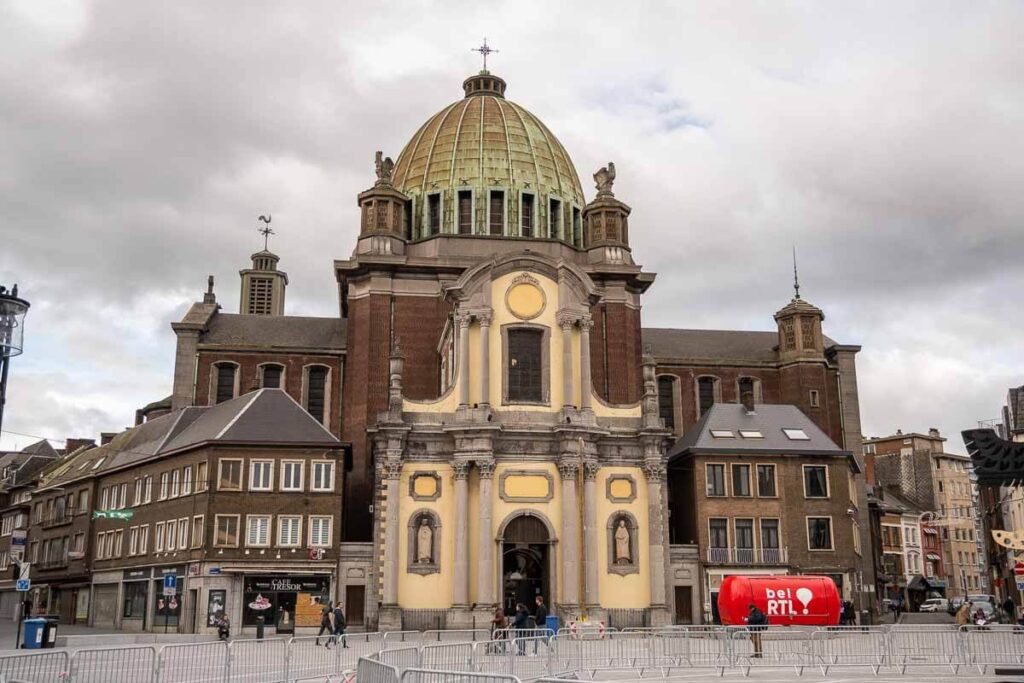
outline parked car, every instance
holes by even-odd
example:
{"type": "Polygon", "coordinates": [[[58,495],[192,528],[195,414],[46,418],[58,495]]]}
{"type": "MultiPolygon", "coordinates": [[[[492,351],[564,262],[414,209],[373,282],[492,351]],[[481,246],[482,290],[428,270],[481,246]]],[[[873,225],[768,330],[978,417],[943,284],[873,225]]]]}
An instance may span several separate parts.
{"type": "Polygon", "coordinates": [[[991,604],[992,606],[996,606],[996,600],[995,596],[988,594],[975,594],[973,595],[968,595],[968,601],[975,603],[984,602],[991,604]]]}
{"type": "Polygon", "coordinates": [[[949,607],[949,601],[944,598],[931,598],[924,601],[920,606],[919,611],[922,612],[935,612],[948,611],[949,607]]]}

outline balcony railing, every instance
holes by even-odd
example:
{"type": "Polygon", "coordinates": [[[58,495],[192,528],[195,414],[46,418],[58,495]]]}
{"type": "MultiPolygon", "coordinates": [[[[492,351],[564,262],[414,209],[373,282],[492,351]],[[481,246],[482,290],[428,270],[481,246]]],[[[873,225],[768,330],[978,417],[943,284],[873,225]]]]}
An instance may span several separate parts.
{"type": "Polygon", "coordinates": [[[45,519],[40,523],[43,529],[54,527],[65,524],[70,524],[73,520],[73,515],[69,512],[67,513],[61,513],[45,519]]]}
{"type": "Polygon", "coordinates": [[[45,570],[61,568],[67,567],[68,563],[68,556],[62,556],[60,557],[56,557],[45,559],[39,563],[39,568],[45,570]]]}
{"type": "Polygon", "coordinates": [[[782,565],[788,563],[788,548],[739,548],[732,547],[728,548],[707,548],[707,564],[756,565],[782,565]]]}

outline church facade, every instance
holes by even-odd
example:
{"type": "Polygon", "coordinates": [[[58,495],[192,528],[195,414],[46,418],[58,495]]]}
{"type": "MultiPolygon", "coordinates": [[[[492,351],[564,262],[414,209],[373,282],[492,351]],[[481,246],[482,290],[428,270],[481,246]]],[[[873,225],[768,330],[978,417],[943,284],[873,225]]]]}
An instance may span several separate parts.
{"type": "MultiPolygon", "coordinates": [[[[336,574],[337,599],[360,602],[367,621],[383,629],[486,626],[498,605],[509,611],[541,595],[562,619],[603,619],[619,625],[699,623],[712,613],[706,535],[693,533],[696,505],[685,467],[669,467],[671,447],[717,403],[783,404],[797,407],[850,462],[851,489],[835,500],[856,529],[867,508],[863,496],[854,346],[839,345],[822,334],[823,312],[798,296],[775,315],[775,332],[725,332],[641,327],[642,300],[656,279],[636,262],[630,244],[631,208],[614,193],[614,163],[595,173],[596,195],[588,202],[572,161],[556,137],[529,111],[505,98],[506,82],[485,70],[463,82],[464,96],[433,115],[416,131],[395,162],[378,152],[375,183],[358,196],[360,234],[351,257],[334,261],[342,314],[336,318],[299,318],[283,312],[287,275],[277,270],[278,258],[264,249],[243,272],[240,314],[222,313],[212,287],[174,327],[178,340],[171,410],[223,402],[259,387],[281,387],[346,445],[339,558],[336,574]]],[[[832,547],[815,557],[844,583],[847,599],[873,582],[872,567],[847,548],[832,547]]],[[[726,553],[715,564],[715,576],[752,570],[743,553],[726,553]]],[[[773,572],[802,571],[800,566],[776,561],[773,572]]],[[[735,458],[758,457],[748,449],[735,458]]]]}

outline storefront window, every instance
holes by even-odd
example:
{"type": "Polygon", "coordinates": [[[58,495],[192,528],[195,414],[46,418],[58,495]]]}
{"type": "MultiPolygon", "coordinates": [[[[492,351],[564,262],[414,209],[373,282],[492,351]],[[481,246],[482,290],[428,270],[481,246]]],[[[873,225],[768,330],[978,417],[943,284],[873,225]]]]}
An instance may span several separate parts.
{"type": "Polygon", "coordinates": [[[244,583],[244,598],[243,625],[255,625],[258,617],[263,616],[267,625],[289,624],[301,627],[319,627],[320,613],[323,604],[330,601],[330,578],[326,576],[313,576],[291,577],[283,575],[267,575],[265,576],[246,576],[244,583]]]}
{"type": "Polygon", "coordinates": [[[124,595],[123,618],[143,618],[145,613],[147,596],[147,582],[143,581],[139,582],[128,582],[124,584],[124,595]]]}

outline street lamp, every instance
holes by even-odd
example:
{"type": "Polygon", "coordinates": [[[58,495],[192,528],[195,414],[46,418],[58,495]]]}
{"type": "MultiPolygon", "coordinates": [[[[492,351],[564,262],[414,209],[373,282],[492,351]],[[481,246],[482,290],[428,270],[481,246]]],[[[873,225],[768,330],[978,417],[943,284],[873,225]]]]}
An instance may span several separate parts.
{"type": "Polygon", "coordinates": [[[2,428],[3,416],[10,359],[14,356],[19,355],[23,352],[24,322],[27,311],[30,305],[28,301],[18,297],[18,288],[16,284],[10,292],[5,286],[0,286],[0,428],[2,428]]]}

